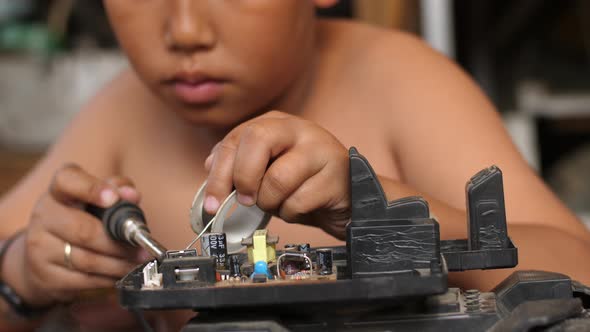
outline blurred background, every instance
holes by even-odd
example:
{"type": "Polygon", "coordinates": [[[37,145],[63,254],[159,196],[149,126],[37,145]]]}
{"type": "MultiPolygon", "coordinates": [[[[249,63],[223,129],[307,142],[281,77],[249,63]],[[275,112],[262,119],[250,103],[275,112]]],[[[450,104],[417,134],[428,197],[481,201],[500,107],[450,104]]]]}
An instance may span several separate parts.
{"type": "MultiPolygon", "coordinates": [[[[471,74],[498,107],[514,140],[531,165],[549,183],[562,199],[584,219],[590,222],[590,66],[590,2],[583,0],[341,0],[336,7],[320,11],[318,15],[354,18],[385,27],[405,30],[420,36],[437,49],[456,61],[471,74]]],[[[0,0],[0,194],[9,188],[30,169],[86,100],[127,64],[109,28],[101,0],[0,0]]]]}

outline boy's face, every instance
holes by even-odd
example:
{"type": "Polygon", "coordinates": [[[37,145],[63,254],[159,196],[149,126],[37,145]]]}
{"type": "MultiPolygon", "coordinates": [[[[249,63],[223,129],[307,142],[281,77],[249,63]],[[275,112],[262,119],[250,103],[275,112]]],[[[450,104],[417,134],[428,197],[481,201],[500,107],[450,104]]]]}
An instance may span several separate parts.
{"type": "MultiPolygon", "coordinates": [[[[282,97],[283,93],[299,80],[310,66],[314,45],[314,2],[310,0],[144,0],[140,1],[118,0],[104,0],[113,27],[120,43],[137,73],[150,89],[185,118],[194,123],[222,126],[231,126],[259,111],[264,111],[282,97]]],[[[322,5],[334,2],[329,0],[315,0],[322,5]]]]}

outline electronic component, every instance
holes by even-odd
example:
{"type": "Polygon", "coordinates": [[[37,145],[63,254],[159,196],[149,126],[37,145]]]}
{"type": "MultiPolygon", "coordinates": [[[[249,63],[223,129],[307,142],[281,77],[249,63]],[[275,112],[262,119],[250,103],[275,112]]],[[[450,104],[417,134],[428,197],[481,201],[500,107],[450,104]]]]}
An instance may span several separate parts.
{"type": "Polygon", "coordinates": [[[177,250],[167,251],[166,253],[166,257],[174,259],[174,258],[191,257],[198,257],[196,249],[189,249],[187,250],[177,250]]]}
{"type": "Polygon", "coordinates": [[[299,246],[295,244],[287,244],[284,246],[284,250],[287,251],[299,251],[299,246]]]}
{"type": "Polygon", "coordinates": [[[281,263],[281,267],[283,272],[284,272],[285,276],[289,276],[294,275],[299,272],[301,271],[301,262],[292,260],[288,260],[286,261],[281,263]]]}
{"type": "Polygon", "coordinates": [[[270,262],[276,260],[276,244],[278,241],[278,236],[269,236],[266,229],[261,230],[256,230],[251,238],[247,238],[242,240],[242,244],[247,247],[248,257],[249,262],[254,263],[259,261],[270,262]]]}
{"type": "Polygon", "coordinates": [[[240,266],[241,275],[246,276],[246,277],[251,276],[254,271],[254,265],[251,263],[247,261],[240,266]]]}
{"type": "Polygon", "coordinates": [[[311,247],[309,243],[303,243],[298,246],[299,250],[297,251],[308,253],[310,252],[310,249],[311,247]]]}
{"type": "Polygon", "coordinates": [[[219,281],[223,281],[230,280],[231,277],[230,272],[229,270],[218,270],[220,269],[216,270],[216,280],[219,281]]]}
{"type": "Polygon", "coordinates": [[[239,256],[235,254],[229,256],[230,277],[237,278],[241,277],[241,272],[240,270],[241,264],[239,256]]]}
{"type": "Polygon", "coordinates": [[[167,258],[162,261],[159,268],[162,274],[163,280],[163,286],[166,288],[183,288],[190,284],[194,286],[202,285],[201,286],[212,284],[216,282],[216,259],[213,257],[204,257],[200,256],[196,257],[187,256],[189,257],[171,258],[167,258]]]}
{"type": "Polygon", "coordinates": [[[269,270],[268,265],[265,261],[257,261],[254,265],[254,271],[251,277],[253,279],[255,279],[258,275],[258,278],[261,278],[261,276],[264,276],[264,278],[273,279],[273,277],[269,270]]]}
{"type": "Polygon", "coordinates": [[[329,275],[333,273],[333,254],[331,249],[324,248],[315,250],[317,263],[316,264],[319,275],[329,275]]]}
{"type": "Polygon", "coordinates": [[[177,281],[183,282],[190,281],[198,281],[199,279],[199,273],[200,269],[199,267],[196,267],[192,268],[178,268],[174,270],[174,273],[177,281]]]}
{"type": "Polygon", "coordinates": [[[251,278],[253,283],[263,283],[267,282],[268,279],[266,275],[262,274],[254,274],[251,278]]]}
{"type": "Polygon", "coordinates": [[[158,272],[157,260],[156,261],[148,262],[145,266],[142,271],[143,275],[143,287],[148,288],[160,288],[162,285],[162,274],[158,272]]]}
{"type": "Polygon", "coordinates": [[[290,279],[300,279],[310,277],[313,273],[312,269],[313,265],[311,258],[305,253],[299,252],[285,252],[279,256],[276,262],[277,270],[277,279],[283,279],[287,278],[290,279]]]}
{"type": "Polygon", "coordinates": [[[217,269],[225,269],[227,266],[227,248],[226,235],[223,233],[206,233],[201,237],[202,251],[203,256],[209,256],[214,257],[216,261],[216,265],[217,269]]]}

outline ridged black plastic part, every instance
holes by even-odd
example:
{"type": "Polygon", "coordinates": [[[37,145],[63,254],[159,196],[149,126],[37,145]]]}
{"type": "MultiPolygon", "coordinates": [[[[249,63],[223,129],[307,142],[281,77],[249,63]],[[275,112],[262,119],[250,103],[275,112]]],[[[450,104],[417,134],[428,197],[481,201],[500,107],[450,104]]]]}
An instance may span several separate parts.
{"type": "Polygon", "coordinates": [[[382,220],[411,219],[416,219],[429,218],[430,216],[428,203],[422,197],[406,197],[392,202],[388,202],[381,185],[374,171],[365,157],[359,154],[356,148],[352,147],[349,151],[350,163],[351,198],[352,210],[351,221],[356,222],[382,220]]]}
{"type": "Polygon", "coordinates": [[[480,171],[468,181],[465,188],[468,236],[468,240],[441,240],[441,251],[446,261],[448,271],[460,271],[480,269],[489,269],[510,268],[518,265],[518,254],[517,249],[508,236],[507,230],[502,171],[496,166],[492,166],[480,171]]]}
{"type": "Polygon", "coordinates": [[[504,196],[503,185],[503,178],[501,170],[495,165],[480,171],[469,180],[466,185],[466,195],[469,239],[468,246],[470,250],[504,249],[508,247],[508,242],[504,196]]]}
{"type": "Polygon", "coordinates": [[[438,222],[430,217],[428,203],[420,197],[407,197],[389,202],[374,171],[369,163],[354,147],[349,150],[350,164],[351,194],[352,212],[351,221],[347,227],[348,268],[352,278],[362,278],[404,273],[416,276],[416,280],[420,280],[418,270],[425,270],[437,275],[442,269],[440,265],[440,239],[438,222]]]}

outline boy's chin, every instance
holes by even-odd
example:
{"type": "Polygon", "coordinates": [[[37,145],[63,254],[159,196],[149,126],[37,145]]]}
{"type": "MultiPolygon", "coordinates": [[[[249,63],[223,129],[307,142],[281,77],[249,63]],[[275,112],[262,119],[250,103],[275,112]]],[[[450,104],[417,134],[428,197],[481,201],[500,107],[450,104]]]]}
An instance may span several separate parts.
{"type": "Polygon", "coordinates": [[[183,119],[191,124],[205,126],[217,129],[231,129],[247,119],[253,117],[253,112],[236,111],[236,108],[223,107],[223,105],[219,103],[212,103],[208,105],[198,104],[200,105],[181,105],[180,107],[176,107],[175,110],[183,119]]]}

